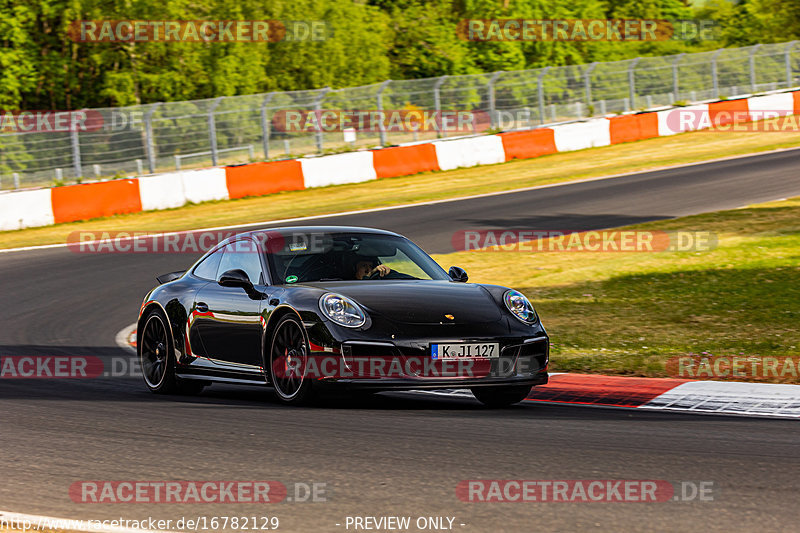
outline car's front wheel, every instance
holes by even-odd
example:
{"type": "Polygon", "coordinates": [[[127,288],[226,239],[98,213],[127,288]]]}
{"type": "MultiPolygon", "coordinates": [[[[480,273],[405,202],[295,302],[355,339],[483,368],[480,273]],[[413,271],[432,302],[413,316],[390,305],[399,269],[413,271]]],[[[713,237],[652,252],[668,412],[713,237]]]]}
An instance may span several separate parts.
{"type": "Polygon", "coordinates": [[[471,389],[475,398],[488,407],[493,408],[500,408],[515,404],[525,399],[530,393],[532,386],[490,386],[488,387],[476,387],[471,389]]]}
{"type": "Polygon", "coordinates": [[[182,380],[175,376],[175,360],[172,349],[171,340],[167,326],[168,322],[161,310],[153,309],[145,318],[137,344],[137,348],[140,364],[145,382],[150,391],[160,394],[184,394],[191,395],[199,393],[205,385],[204,381],[182,380]]]}
{"type": "Polygon", "coordinates": [[[271,384],[274,388],[278,398],[283,403],[294,405],[300,405],[308,403],[313,399],[312,389],[313,385],[312,381],[306,374],[308,359],[310,351],[302,324],[299,319],[292,315],[284,315],[276,325],[270,344],[269,361],[269,375],[271,384]]]}

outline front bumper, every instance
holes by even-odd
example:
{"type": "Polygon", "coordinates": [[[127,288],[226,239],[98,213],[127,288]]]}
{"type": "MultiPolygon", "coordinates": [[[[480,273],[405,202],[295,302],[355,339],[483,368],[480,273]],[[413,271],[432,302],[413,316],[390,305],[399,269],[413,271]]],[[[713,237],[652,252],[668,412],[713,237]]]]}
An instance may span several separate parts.
{"type": "Polygon", "coordinates": [[[311,353],[317,360],[311,365],[316,369],[328,369],[316,375],[317,380],[322,383],[360,389],[391,390],[466,388],[489,386],[531,386],[548,383],[549,339],[545,333],[534,337],[476,338],[465,339],[460,342],[495,342],[501,345],[499,357],[488,359],[474,359],[438,361],[431,358],[430,344],[444,342],[440,339],[418,339],[392,342],[360,340],[340,342],[335,347],[311,353]]]}
{"type": "Polygon", "coordinates": [[[336,378],[324,380],[324,384],[344,388],[350,390],[398,391],[409,390],[440,389],[465,389],[477,387],[500,386],[533,386],[546,384],[548,380],[548,374],[546,370],[533,376],[523,377],[495,378],[465,379],[402,378],[396,379],[378,379],[366,378],[352,379],[336,378]]]}

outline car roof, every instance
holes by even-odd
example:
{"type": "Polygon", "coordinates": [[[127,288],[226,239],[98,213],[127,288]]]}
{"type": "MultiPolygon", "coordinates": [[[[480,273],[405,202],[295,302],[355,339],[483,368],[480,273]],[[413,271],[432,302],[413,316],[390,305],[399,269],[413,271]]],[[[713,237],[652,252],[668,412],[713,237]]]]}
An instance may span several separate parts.
{"type": "Polygon", "coordinates": [[[397,233],[385,230],[374,228],[347,226],[286,226],[284,227],[268,227],[237,234],[237,238],[243,235],[248,235],[265,232],[290,233],[298,232],[302,233],[307,232],[330,233],[359,233],[404,237],[397,233]]]}

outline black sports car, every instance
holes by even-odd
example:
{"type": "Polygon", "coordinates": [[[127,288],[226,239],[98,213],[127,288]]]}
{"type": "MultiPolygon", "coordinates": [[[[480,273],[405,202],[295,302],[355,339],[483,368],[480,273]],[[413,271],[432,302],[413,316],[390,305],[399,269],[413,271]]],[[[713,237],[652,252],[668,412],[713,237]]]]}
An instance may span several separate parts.
{"type": "Polygon", "coordinates": [[[484,405],[501,406],[519,402],[529,394],[532,386],[548,382],[549,339],[532,305],[523,294],[507,287],[467,283],[467,273],[455,266],[447,272],[411,241],[397,234],[375,229],[336,227],[295,227],[240,233],[216,245],[188,270],[157,277],[160,284],[145,297],[138,317],[137,346],[145,382],[156,393],[196,393],[212,382],[272,385],[281,401],[292,404],[305,403],[325,387],[345,387],[365,391],[469,388],[484,405]]]}

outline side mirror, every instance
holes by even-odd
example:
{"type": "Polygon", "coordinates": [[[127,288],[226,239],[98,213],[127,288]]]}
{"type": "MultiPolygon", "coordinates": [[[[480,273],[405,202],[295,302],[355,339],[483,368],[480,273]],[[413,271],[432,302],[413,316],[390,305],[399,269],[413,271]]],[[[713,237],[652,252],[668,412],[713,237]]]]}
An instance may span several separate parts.
{"type": "Polygon", "coordinates": [[[462,282],[468,282],[468,276],[465,270],[457,266],[451,266],[448,272],[449,276],[453,281],[462,282]]]}
{"type": "Polygon", "coordinates": [[[240,287],[249,291],[253,289],[254,287],[246,273],[240,269],[233,269],[223,273],[220,277],[218,282],[220,286],[229,287],[240,287]]]}

